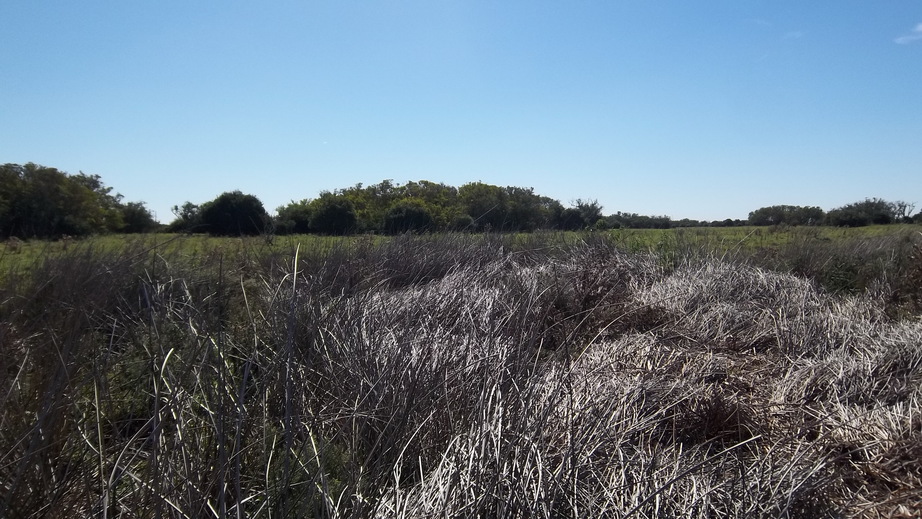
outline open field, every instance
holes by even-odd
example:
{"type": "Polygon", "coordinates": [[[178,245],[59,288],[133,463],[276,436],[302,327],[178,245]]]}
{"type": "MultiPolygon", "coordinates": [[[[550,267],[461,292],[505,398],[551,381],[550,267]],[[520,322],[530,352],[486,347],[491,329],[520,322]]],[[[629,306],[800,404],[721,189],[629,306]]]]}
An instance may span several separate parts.
{"type": "MultiPolygon", "coordinates": [[[[704,253],[712,256],[737,255],[742,252],[756,253],[794,247],[838,244],[849,247],[858,242],[911,236],[922,231],[922,225],[903,224],[845,228],[823,227],[717,227],[661,229],[627,229],[598,232],[626,252],[654,252],[683,255],[704,253]]],[[[162,254],[181,253],[185,255],[198,255],[221,249],[238,249],[242,247],[250,251],[290,253],[299,243],[303,248],[329,250],[345,243],[368,242],[381,243],[387,237],[373,236],[334,237],[315,235],[300,235],[234,238],[214,237],[203,235],[166,234],[116,235],[52,242],[41,240],[26,241],[14,246],[0,244],[0,272],[27,267],[43,260],[48,256],[82,247],[97,250],[116,251],[130,248],[162,254]]],[[[582,234],[574,232],[540,232],[507,236],[506,241],[512,240],[513,246],[526,248],[533,242],[562,244],[580,241],[582,234]]],[[[473,240],[485,235],[472,235],[473,240]]]]}
{"type": "Polygon", "coordinates": [[[28,243],[0,258],[0,517],[804,517],[917,517],[922,504],[922,237],[915,226],[864,229],[694,229],[576,234],[464,235],[334,238],[306,236],[242,240],[160,235],[129,239],[101,238],[73,243],[28,243]]]}

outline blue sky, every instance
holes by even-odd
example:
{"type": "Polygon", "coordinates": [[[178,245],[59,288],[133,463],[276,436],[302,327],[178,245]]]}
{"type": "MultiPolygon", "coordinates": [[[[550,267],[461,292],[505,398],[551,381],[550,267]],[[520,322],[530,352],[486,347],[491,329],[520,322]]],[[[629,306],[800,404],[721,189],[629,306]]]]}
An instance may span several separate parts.
{"type": "Polygon", "coordinates": [[[753,209],[774,204],[815,205],[828,209],[869,197],[922,202],[922,1],[589,1],[332,0],[328,1],[159,1],[155,2],[6,0],[0,4],[0,164],[33,162],[74,173],[98,174],[128,200],[144,200],[164,223],[172,219],[170,207],[188,200],[199,203],[236,188],[259,197],[270,212],[282,204],[353,184],[426,179],[458,186],[473,181],[529,187],[567,203],[578,198],[599,200],[606,213],[621,211],[700,219],[745,218],[753,209]]]}

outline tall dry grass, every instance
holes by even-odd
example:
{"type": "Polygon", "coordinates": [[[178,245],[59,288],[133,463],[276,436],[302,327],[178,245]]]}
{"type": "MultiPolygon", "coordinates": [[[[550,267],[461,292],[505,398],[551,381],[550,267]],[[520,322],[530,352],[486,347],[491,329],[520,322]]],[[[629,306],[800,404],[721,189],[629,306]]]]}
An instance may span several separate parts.
{"type": "Polygon", "coordinates": [[[476,237],[456,235],[342,242],[321,250],[296,248],[285,254],[241,248],[207,250],[192,256],[137,246],[121,253],[76,247],[20,275],[5,277],[0,306],[0,517],[900,517],[922,513],[920,401],[922,322],[911,314],[887,311],[882,279],[874,292],[830,293],[816,280],[760,268],[752,258],[624,253],[605,237],[589,236],[575,243],[549,235],[476,237]]]}

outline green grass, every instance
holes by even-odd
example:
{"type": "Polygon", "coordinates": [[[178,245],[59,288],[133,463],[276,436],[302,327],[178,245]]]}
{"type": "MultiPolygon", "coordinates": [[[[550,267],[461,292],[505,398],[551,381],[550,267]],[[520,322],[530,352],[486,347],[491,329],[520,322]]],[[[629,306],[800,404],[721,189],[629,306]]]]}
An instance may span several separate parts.
{"type": "Polygon", "coordinates": [[[913,232],[922,232],[922,225],[901,224],[903,225],[885,225],[851,228],[817,227],[741,227],[654,229],[629,229],[609,231],[619,245],[627,250],[638,252],[651,250],[674,249],[681,247],[706,250],[710,253],[721,255],[744,251],[750,252],[755,250],[777,248],[811,242],[847,242],[856,240],[903,235],[913,232]]]}
{"type": "MultiPolygon", "coordinates": [[[[902,235],[914,232],[922,232],[922,225],[903,224],[852,228],[812,227],[747,227],[652,229],[627,229],[599,232],[610,237],[619,247],[632,252],[640,252],[688,249],[703,250],[716,255],[770,248],[777,248],[807,242],[837,242],[902,235]]],[[[17,252],[5,247],[0,254],[0,269],[7,270],[30,265],[40,258],[75,248],[86,247],[104,250],[116,250],[141,247],[164,253],[180,252],[185,254],[198,255],[229,247],[265,252],[288,252],[298,245],[311,249],[328,250],[346,244],[370,241],[377,244],[392,238],[384,236],[333,237],[314,235],[300,235],[234,238],[176,234],[150,234],[146,235],[107,235],[67,241],[26,240],[17,252]]],[[[554,241],[561,243],[573,243],[583,234],[575,232],[541,232],[533,234],[517,234],[511,242],[514,247],[525,248],[530,241],[546,242],[545,237],[554,236],[554,241]]]]}

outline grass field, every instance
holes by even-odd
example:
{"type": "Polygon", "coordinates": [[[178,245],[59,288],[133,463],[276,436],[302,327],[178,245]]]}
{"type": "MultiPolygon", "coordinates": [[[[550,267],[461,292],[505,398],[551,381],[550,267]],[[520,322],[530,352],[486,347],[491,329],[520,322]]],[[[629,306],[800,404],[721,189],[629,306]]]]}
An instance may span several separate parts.
{"type": "Polygon", "coordinates": [[[0,517],[698,517],[918,517],[922,512],[922,241],[917,226],[891,226],[865,229],[693,229],[575,234],[470,235],[328,238],[311,236],[235,239],[183,236],[105,237],[70,243],[28,243],[0,255],[0,517]]]}
{"type": "MultiPolygon", "coordinates": [[[[849,228],[815,227],[747,227],[654,229],[628,229],[599,232],[623,250],[629,252],[656,252],[674,255],[705,254],[714,256],[735,255],[809,245],[836,243],[848,246],[861,241],[911,236],[922,231],[922,225],[909,224],[849,228]]],[[[328,250],[350,243],[381,242],[388,239],[382,236],[335,237],[308,235],[234,238],[211,237],[204,235],[164,234],[110,235],[84,239],[52,242],[39,240],[26,241],[14,247],[0,245],[0,273],[35,264],[50,255],[59,254],[75,248],[114,251],[130,248],[164,254],[178,252],[189,255],[198,255],[220,249],[244,249],[261,252],[290,253],[298,244],[310,249],[328,250]]],[[[513,243],[513,247],[528,247],[530,243],[572,243],[582,239],[580,233],[552,232],[506,236],[505,241],[513,243]]]]}

